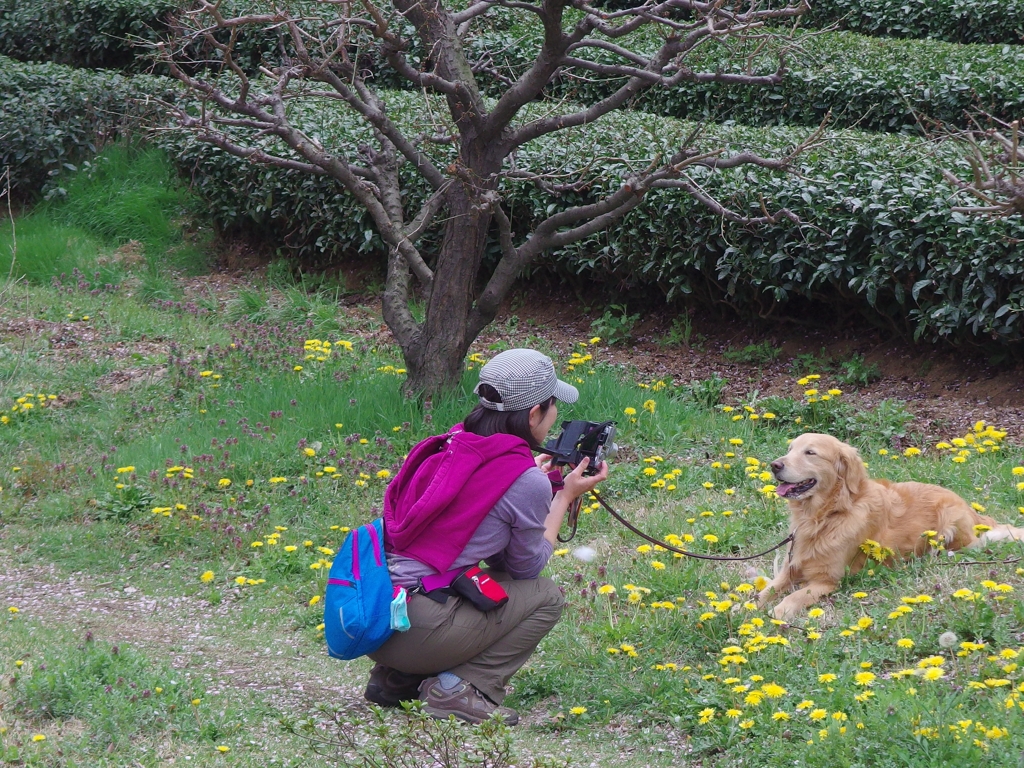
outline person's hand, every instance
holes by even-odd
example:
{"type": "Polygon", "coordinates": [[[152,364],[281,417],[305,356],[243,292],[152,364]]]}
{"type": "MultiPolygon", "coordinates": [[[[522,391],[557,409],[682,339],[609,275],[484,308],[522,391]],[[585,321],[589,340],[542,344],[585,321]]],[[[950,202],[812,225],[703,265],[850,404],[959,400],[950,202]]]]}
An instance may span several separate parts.
{"type": "Polygon", "coordinates": [[[569,474],[564,477],[564,491],[570,499],[576,499],[592,490],[601,482],[607,479],[609,471],[609,466],[607,462],[602,462],[597,473],[589,476],[583,475],[590,463],[590,458],[585,456],[581,461],[569,474]]]}
{"type": "Polygon", "coordinates": [[[535,457],[536,464],[539,469],[545,473],[549,472],[554,468],[552,464],[552,455],[542,453],[535,457]]]}

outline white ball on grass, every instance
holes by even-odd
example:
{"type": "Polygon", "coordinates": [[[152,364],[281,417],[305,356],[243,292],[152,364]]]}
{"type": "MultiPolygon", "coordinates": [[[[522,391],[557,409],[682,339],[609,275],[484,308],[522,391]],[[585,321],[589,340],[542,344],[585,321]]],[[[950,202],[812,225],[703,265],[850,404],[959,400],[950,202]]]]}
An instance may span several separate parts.
{"type": "Polygon", "coordinates": [[[584,562],[592,562],[596,557],[597,553],[593,548],[585,546],[581,546],[572,551],[572,556],[584,562]]]}

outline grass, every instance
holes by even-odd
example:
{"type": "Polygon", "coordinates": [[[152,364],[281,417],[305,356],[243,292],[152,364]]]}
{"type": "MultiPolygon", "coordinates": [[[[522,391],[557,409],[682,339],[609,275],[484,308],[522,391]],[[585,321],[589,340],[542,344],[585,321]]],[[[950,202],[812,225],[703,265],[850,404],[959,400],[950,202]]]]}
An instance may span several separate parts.
{"type": "MultiPolygon", "coordinates": [[[[123,287],[99,293],[90,285],[49,283],[70,257],[59,250],[4,294],[11,329],[43,322],[62,347],[35,333],[7,331],[1,357],[0,576],[0,671],[10,683],[0,690],[0,765],[163,765],[170,759],[200,766],[341,765],[346,738],[366,749],[405,732],[421,727],[402,712],[367,718],[359,702],[368,662],[332,662],[322,648],[319,605],[328,565],[348,529],[379,515],[383,491],[413,443],[458,421],[470,407],[479,358],[468,360],[460,391],[425,406],[401,397],[401,359],[371,331],[378,322],[364,307],[345,313],[322,291],[260,286],[207,305],[153,301],[123,287]],[[341,740],[318,756],[307,750],[309,730],[338,724],[319,705],[341,710],[341,740]]],[[[565,617],[514,681],[508,703],[523,712],[525,724],[507,733],[460,732],[456,752],[508,741],[520,765],[869,765],[1012,764],[1024,748],[1020,671],[1023,572],[1015,544],[951,558],[939,554],[893,568],[877,564],[846,580],[834,598],[789,627],[746,605],[772,560],[711,564],[651,548],[591,506],[582,516],[577,538],[557,551],[547,570],[567,591],[565,617]],[[598,552],[593,562],[572,556],[582,544],[598,552]]],[[[525,323],[508,323],[495,349],[532,342],[556,354],[561,374],[581,389],[580,402],[563,410],[562,418],[617,419],[620,452],[604,493],[610,503],[655,536],[705,553],[740,554],[761,551],[786,535],[786,507],[770,492],[766,463],[784,452],[787,439],[807,429],[829,431],[859,446],[874,475],[942,483],[1004,521],[1020,517],[1021,436],[1002,436],[986,424],[937,446],[908,433],[902,402],[864,412],[823,371],[797,370],[788,397],[720,403],[723,382],[650,381],[603,361],[604,342],[579,341],[572,356],[525,323]],[[895,451],[893,437],[921,451],[895,451]]],[[[18,229],[66,243],[69,226],[96,247],[79,253],[83,273],[112,245],[151,236],[91,224],[70,184],[68,200],[21,218],[18,229]]],[[[144,233],[160,232],[142,216],[130,219],[144,233]]],[[[175,290],[175,276],[157,272],[175,290]]]]}
{"type": "Polygon", "coordinates": [[[63,185],[64,194],[54,196],[12,225],[9,220],[0,225],[0,274],[24,278],[36,284],[56,279],[64,283],[87,284],[92,291],[119,284],[134,273],[142,282],[143,294],[151,298],[169,298],[168,269],[189,275],[200,274],[207,268],[208,256],[201,238],[187,237],[181,222],[194,201],[178,181],[166,156],[158,150],[114,145],[84,165],[63,185]]]}

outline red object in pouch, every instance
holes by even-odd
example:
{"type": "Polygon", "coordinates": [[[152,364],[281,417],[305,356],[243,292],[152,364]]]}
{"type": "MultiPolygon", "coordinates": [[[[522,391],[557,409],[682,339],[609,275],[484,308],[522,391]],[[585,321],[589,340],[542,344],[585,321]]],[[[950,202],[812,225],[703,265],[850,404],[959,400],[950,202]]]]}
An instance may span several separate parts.
{"type": "Polygon", "coordinates": [[[452,581],[451,586],[452,590],[473,604],[478,610],[486,612],[498,608],[508,602],[509,598],[501,584],[490,577],[486,571],[477,566],[471,566],[452,581]]]}

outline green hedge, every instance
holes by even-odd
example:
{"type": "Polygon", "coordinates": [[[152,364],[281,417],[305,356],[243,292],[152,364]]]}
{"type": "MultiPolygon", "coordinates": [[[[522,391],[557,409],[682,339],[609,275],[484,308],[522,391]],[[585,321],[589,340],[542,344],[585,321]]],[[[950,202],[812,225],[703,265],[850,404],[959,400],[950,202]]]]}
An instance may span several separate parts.
{"type": "Polygon", "coordinates": [[[82,70],[51,64],[25,64],[0,56],[0,169],[10,168],[12,189],[21,197],[30,198],[39,194],[48,180],[94,154],[99,147],[132,128],[139,118],[153,110],[144,104],[146,95],[172,90],[174,84],[157,78],[141,76],[133,80],[114,72],[82,70]]]}
{"type": "MultiPolygon", "coordinates": [[[[1024,117],[1024,47],[1002,45],[966,46],[934,41],[879,39],[843,32],[799,36],[799,50],[789,55],[789,71],[780,84],[767,88],[713,84],[688,84],[672,90],[655,89],[635,100],[633,108],[688,119],[730,120],[750,125],[817,125],[831,109],[833,126],[890,132],[920,132],[917,116],[955,126],[966,125],[965,113],[983,110],[1006,122],[1024,117]]],[[[467,43],[472,55],[479,56],[484,50],[499,51],[494,57],[503,69],[514,76],[525,70],[541,43],[537,27],[518,23],[505,30],[488,30],[467,43]]],[[[590,75],[584,79],[566,78],[551,87],[551,94],[581,100],[601,98],[622,82],[590,75]]],[[[698,71],[741,71],[742,56],[727,58],[724,46],[709,44],[688,65],[698,71]]],[[[778,59],[766,52],[755,59],[754,74],[774,72],[778,59]]],[[[617,61],[613,54],[595,51],[586,55],[605,62],[617,61]]],[[[491,94],[498,96],[505,86],[482,78],[491,94]]]]}
{"type": "Polygon", "coordinates": [[[133,45],[132,40],[154,41],[167,30],[167,16],[182,5],[182,0],[0,0],[0,53],[23,61],[53,62],[81,67],[122,69],[134,67],[139,52],[133,45]]]}
{"type": "MultiPolygon", "coordinates": [[[[103,68],[137,72],[155,69],[146,45],[165,39],[171,32],[174,15],[190,5],[190,0],[0,0],[0,53],[22,61],[51,62],[86,68],[103,68]]],[[[253,73],[265,57],[276,58],[281,32],[272,30],[251,31],[243,29],[236,43],[236,61],[253,73]]],[[[221,12],[227,15],[255,10],[267,10],[277,7],[273,0],[221,0],[221,12]]],[[[217,66],[220,53],[204,44],[187,48],[185,57],[217,66]]],[[[311,6],[311,0],[290,0],[289,6],[293,12],[323,10],[323,6],[311,6]]],[[[219,32],[219,38],[226,41],[227,35],[219,32]]]]}
{"type": "Polygon", "coordinates": [[[840,28],[868,35],[908,38],[930,38],[957,43],[1024,43],[1024,0],[898,0],[813,0],[810,12],[802,17],[803,24],[813,27],[836,25],[840,28]]]}
{"type": "MultiPolygon", "coordinates": [[[[799,52],[791,54],[791,70],[780,85],[765,89],[709,84],[692,85],[642,96],[632,105],[635,109],[690,119],[730,120],[751,125],[813,125],[831,109],[835,126],[891,132],[919,132],[918,116],[955,126],[965,125],[965,113],[984,110],[1007,122],[1024,116],[1024,46],[965,46],[928,40],[884,40],[843,32],[801,36],[799,52]]],[[[163,33],[165,18],[182,0],[0,0],[0,52],[24,60],[49,60],[78,66],[131,68],[139,63],[128,39],[134,37],[152,40],[163,33]]],[[[540,28],[520,12],[499,11],[466,43],[472,57],[491,50],[498,64],[513,76],[525,70],[539,46],[540,28]]],[[[603,97],[620,81],[587,77],[585,82],[568,78],[552,86],[552,94],[578,99],[603,97]]],[[[276,34],[245,35],[239,44],[240,59],[250,71],[277,47],[276,34]]],[[[703,70],[736,70],[738,64],[725,58],[724,46],[706,45],[691,66],[703,70]]],[[[901,5],[862,0],[897,17],[913,18],[925,0],[911,0],[901,5]]],[[[367,51],[365,65],[377,71],[376,83],[402,86],[388,67],[367,51]]],[[[765,52],[754,62],[757,73],[773,72],[776,59],[765,52]]],[[[481,82],[496,96],[506,87],[481,75],[481,82]]],[[[945,7],[974,7],[962,0],[938,0],[945,7]]],[[[1004,4],[1024,14],[1024,0],[1009,0],[1004,4]]],[[[853,6],[855,0],[836,0],[830,7],[853,6]]],[[[247,0],[224,0],[229,8],[247,0]]],[[[612,54],[594,52],[606,60],[613,61],[612,54]]],[[[984,2],[989,10],[1003,5],[984,2]]],[[[196,58],[216,59],[206,52],[196,58]]]]}
{"type": "MultiPolygon", "coordinates": [[[[762,195],[771,209],[786,205],[803,219],[800,227],[787,220],[754,229],[725,223],[681,191],[658,191],[613,229],[552,255],[544,267],[615,286],[618,291],[662,292],[669,300],[684,297],[711,305],[731,304],[741,314],[763,313],[812,301],[823,312],[864,312],[871,320],[914,338],[1014,342],[1024,338],[1019,318],[1024,299],[1024,220],[976,218],[950,213],[952,192],[938,172],[943,164],[969,175],[954,147],[939,147],[914,138],[839,130],[830,134],[828,145],[805,155],[798,164],[799,176],[746,168],[699,178],[706,191],[737,209],[758,215],[762,195]]],[[[366,213],[332,180],[257,166],[183,137],[166,139],[222,227],[258,233],[304,257],[326,262],[344,253],[384,253],[366,213]]],[[[517,153],[520,169],[583,167],[595,157],[613,157],[593,177],[589,192],[553,198],[531,186],[508,185],[514,229],[521,236],[548,212],[590,200],[602,191],[617,188],[631,167],[642,167],[654,152],[667,150],[691,129],[693,125],[646,113],[623,112],[570,135],[534,142],[517,153]]],[[[718,126],[707,140],[779,154],[806,133],[793,129],[718,126]]],[[[320,137],[351,148],[366,139],[366,130],[326,105],[307,105],[307,118],[320,137]]],[[[424,113],[415,93],[397,92],[390,95],[390,112],[413,124],[424,113]]],[[[425,191],[417,185],[410,196],[421,199],[425,191]]]]}

